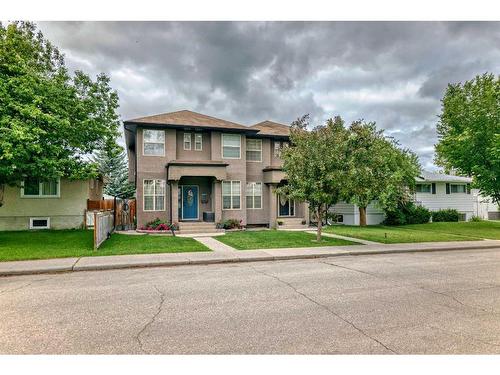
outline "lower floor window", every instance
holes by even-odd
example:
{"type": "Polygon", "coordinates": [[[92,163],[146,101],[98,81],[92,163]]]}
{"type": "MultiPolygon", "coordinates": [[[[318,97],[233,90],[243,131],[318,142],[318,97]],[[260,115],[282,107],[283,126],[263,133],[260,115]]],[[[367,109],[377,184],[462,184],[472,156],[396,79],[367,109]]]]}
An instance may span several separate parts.
{"type": "Polygon", "coordinates": [[[240,209],[241,205],[241,185],[240,181],[222,181],[222,191],[223,209],[240,209]]]}
{"type": "Polygon", "coordinates": [[[247,209],[261,209],[262,207],[262,183],[260,182],[251,182],[246,184],[246,203],[247,209]]]}
{"type": "Polygon", "coordinates": [[[144,211],[161,211],[165,210],[165,180],[144,180],[143,190],[144,202],[144,211]]]}
{"type": "Polygon", "coordinates": [[[30,218],[30,229],[50,229],[50,218],[46,217],[44,218],[30,218]]]}

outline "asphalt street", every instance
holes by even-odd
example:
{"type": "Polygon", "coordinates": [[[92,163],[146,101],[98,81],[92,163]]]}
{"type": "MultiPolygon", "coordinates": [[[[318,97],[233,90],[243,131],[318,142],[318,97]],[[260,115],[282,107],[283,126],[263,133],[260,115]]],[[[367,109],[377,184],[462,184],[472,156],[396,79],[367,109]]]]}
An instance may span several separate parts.
{"type": "Polygon", "coordinates": [[[78,354],[116,353],[135,354],[233,354],[321,354],[405,354],[500,353],[500,249],[403,254],[355,256],[320,259],[138,269],[8,277],[0,278],[0,353],[55,354],[59,353],[78,354]]]}

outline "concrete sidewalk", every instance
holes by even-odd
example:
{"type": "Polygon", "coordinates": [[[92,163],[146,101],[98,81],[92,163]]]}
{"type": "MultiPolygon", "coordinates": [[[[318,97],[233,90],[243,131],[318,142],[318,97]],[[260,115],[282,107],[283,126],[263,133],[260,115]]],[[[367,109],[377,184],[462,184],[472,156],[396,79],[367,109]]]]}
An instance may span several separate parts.
{"type": "Polygon", "coordinates": [[[64,258],[41,260],[22,261],[0,262],[0,276],[47,273],[69,272],[95,270],[104,270],[143,267],[149,267],[189,265],[199,265],[219,263],[265,261],[327,257],[399,253],[442,251],[477,249],[500,249],[500,240],[484,240],[482,241],[440,242],[426,243],[388,244],[338,246],[302,248],[261,249],[253,250],[208,252],[176,253],[103,256],[74,258],[64,258]]]}

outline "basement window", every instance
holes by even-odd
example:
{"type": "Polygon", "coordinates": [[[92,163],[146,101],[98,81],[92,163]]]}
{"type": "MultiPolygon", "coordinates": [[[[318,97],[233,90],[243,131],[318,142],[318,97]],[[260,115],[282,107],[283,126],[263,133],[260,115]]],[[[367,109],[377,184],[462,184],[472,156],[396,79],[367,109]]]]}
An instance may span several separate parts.
{"type": "Polygon", "coordinates": [[[50,229],[50,218],[48,217],[42,217],[44,218],[38,217],[34,217],[36,218],[30,218],[30,229],[50,229]]]}

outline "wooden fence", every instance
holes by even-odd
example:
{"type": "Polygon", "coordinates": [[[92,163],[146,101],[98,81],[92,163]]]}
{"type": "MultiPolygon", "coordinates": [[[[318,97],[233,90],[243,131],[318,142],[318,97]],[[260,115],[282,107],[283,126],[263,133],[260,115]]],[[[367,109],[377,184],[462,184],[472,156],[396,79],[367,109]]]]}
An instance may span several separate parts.
{"type": "Polygon", "coordinates": [[[135,228],[136,202],[135,199],[124,200],[116,198],[118,199],[89,200],[87,202],[86,226],[90,227],[94,226],[93,219],[94,219],[93,212],[96,211],[110,211],[114,212],[114,222],[113,224],[116,229],[126,230],[135,228]]]}
{"type": "Polygon", "coordinates": [[[114,229],[114,220],[112,211],[94,211],[94,250],[97,250],[105,240],[109,238],[114,229]]]}

